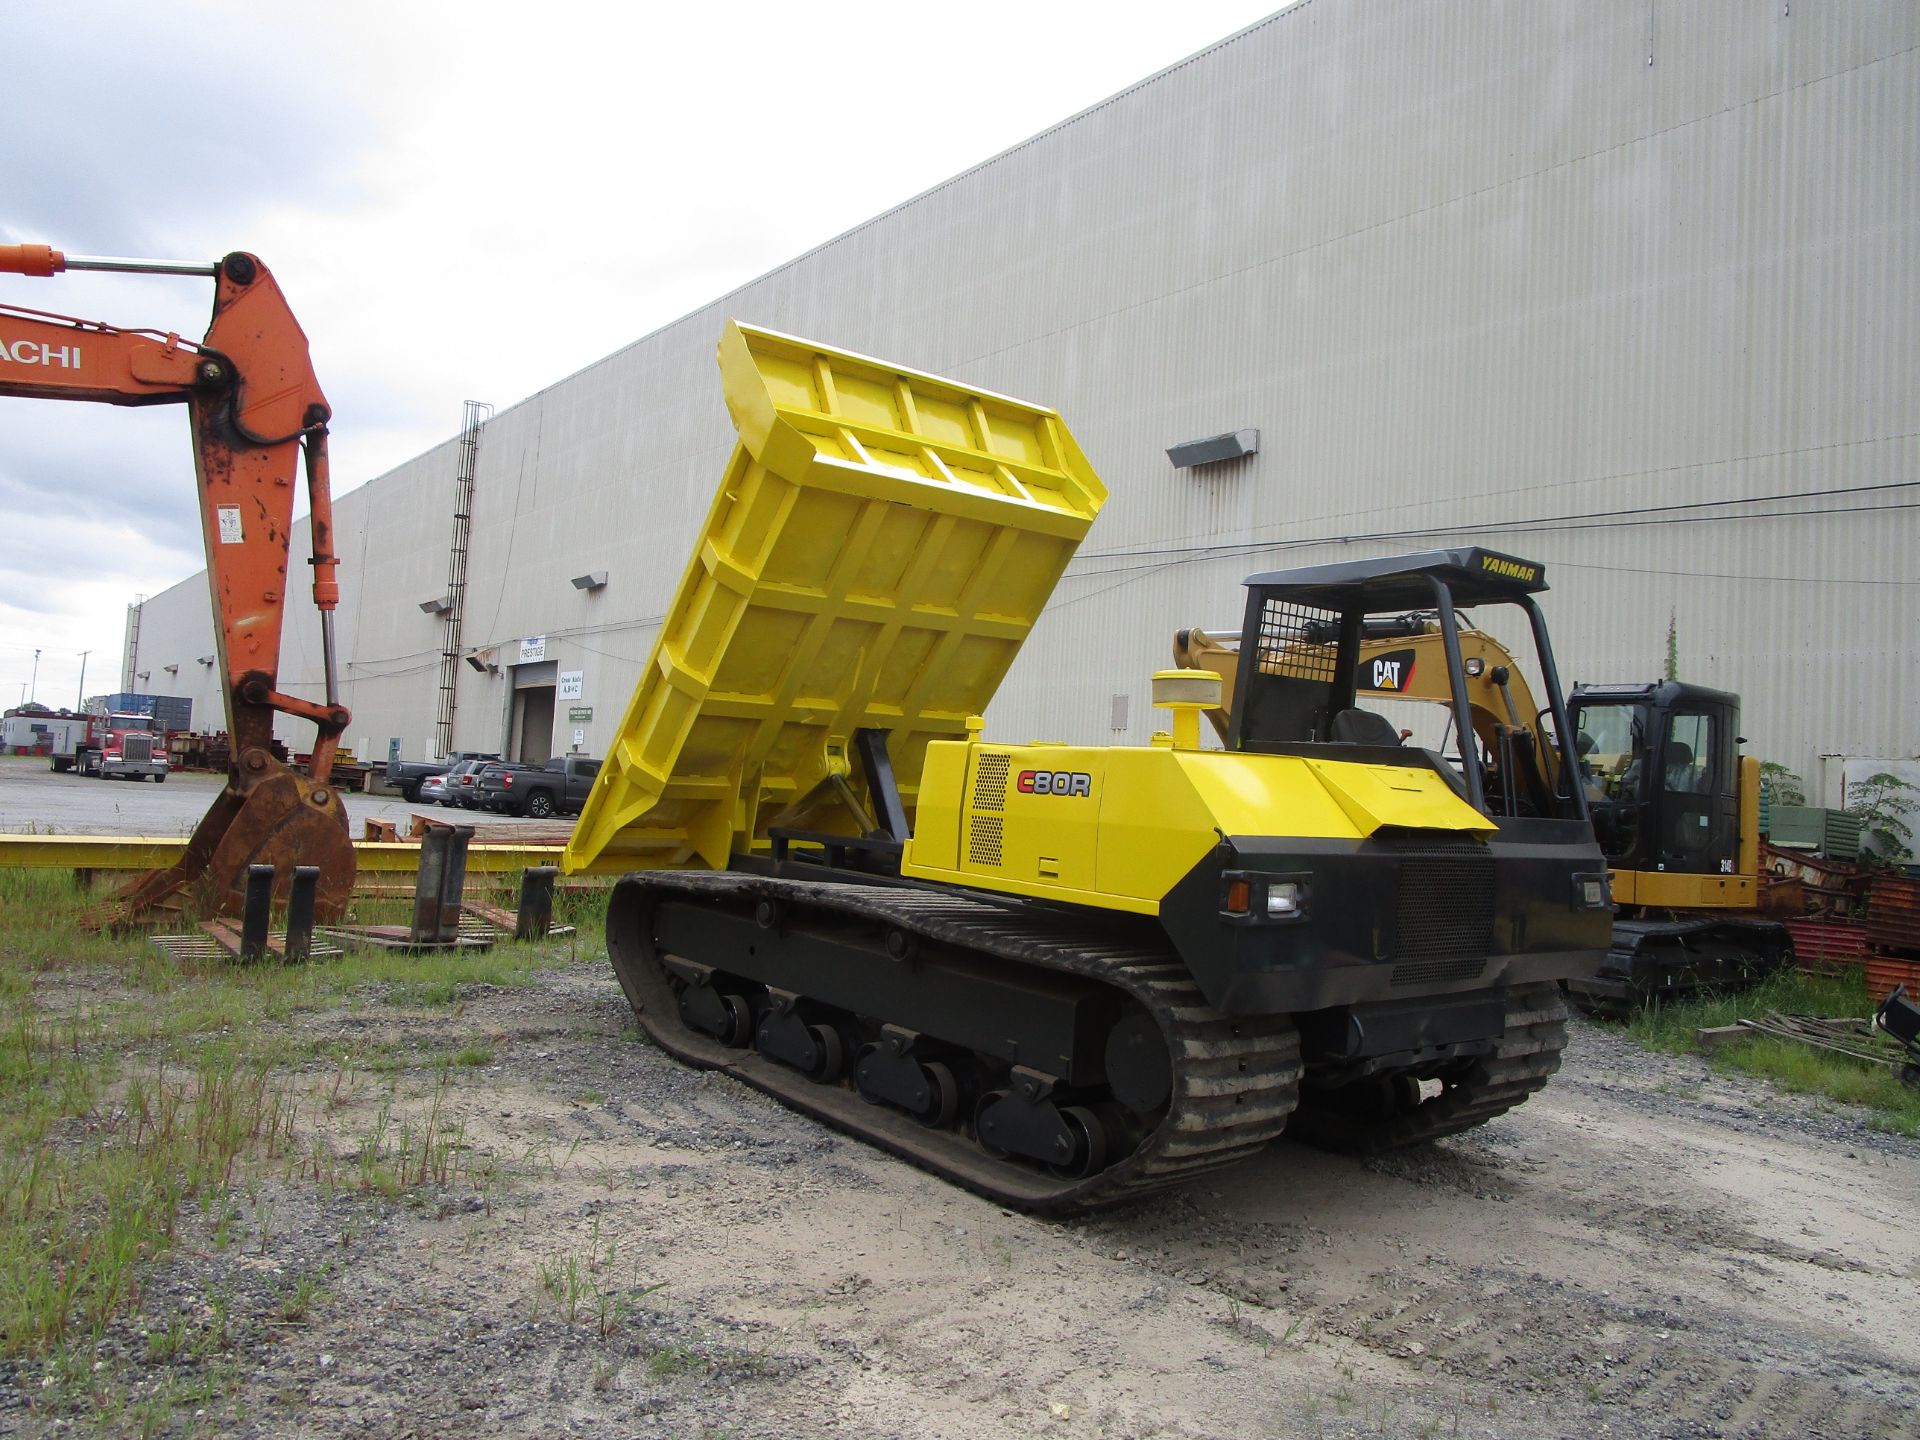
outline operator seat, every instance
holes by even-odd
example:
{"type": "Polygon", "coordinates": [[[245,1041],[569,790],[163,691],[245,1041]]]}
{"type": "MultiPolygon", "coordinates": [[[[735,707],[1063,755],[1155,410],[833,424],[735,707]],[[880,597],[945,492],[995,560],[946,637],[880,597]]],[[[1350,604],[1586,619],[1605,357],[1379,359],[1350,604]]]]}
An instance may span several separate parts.
{"type": "Polygon", "coordinates": [[[1664,752],[1663,784],[1666,794],[1664,827],[1667,846],[1671,855],[1681,863],[1692,863],[1711,855],[1716,839],[1712,821],[1704,768],[1696,763],[1693,749],[1682,741],[1669,741],[1664,752]]]}
{"type": "Polygon", "coordinates": [[[1701,789],[1699,772],[1695,768],[1693,750],[1684,742],[1670,739],[1665,748],[1664,786],[1670,792],[1693,793],[1701,789]]]}
{"type": "Polygon", "coordinates": [[[1333,743],[1379,746],[1398,746],[1403,743],[1398,729],[1385,716],[1358,708],[1350,708],[1335,714],[1330,727],[1330,737],[1333,743]]]}

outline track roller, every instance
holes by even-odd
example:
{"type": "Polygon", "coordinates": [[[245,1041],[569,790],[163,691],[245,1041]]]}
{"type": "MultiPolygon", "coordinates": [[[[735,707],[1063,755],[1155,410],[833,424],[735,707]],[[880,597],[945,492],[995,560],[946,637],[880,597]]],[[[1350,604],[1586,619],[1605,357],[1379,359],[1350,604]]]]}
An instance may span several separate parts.
{"type": "Polygon", "coordinates": [[[684,977],[687,982],[679,992],[678,1003],[682,1018],[690,1027],[712,1037],[731,1049],[743,1049],[749,1045],[754,1033],[752,1007],[744,996],[719,990],[712,982],[711,967],[684,967],[701,973],[684,977]]]}
{"type": "Polygon", "coordinates": [[[844,1072],[844,1045],[837,1029],[830,1025],[808,1023],[799,1007],[799,997],[789,992],[769,989],[770,1004],[754,1030],[755,1046],[761,1053],[790,1066],[818,1083],[836,1083],[844,1072]]]}
{"type": "Polygon", "coordinates": [[[1110,1133],[1106,1119],[1091,1106],[1056,1104],[1057,1079],[1023,1067],[1013,1067],[1013,1088],[993,1091],[982,1097],[974,1115],[975,1131],[982,1148],[995,1157],[1019,1155],[1039,1162],[1060,1179],[1080,1179],[1098,1173],[1108,1161],[1110,1133]]]}
{"type": "Polygon", "coordinates": [[[942,1061],[923,1062],[913,1053],[922,1038],[910,1030],[892,1025],[884,1027],[880,1041],[861,1048],[854,1070],[855,1087],[863,1098],[875,1104],[893,1104],[932,1128],[950,1127],[960,1111],[960,1085],[952,1069],[942,1061]]]}

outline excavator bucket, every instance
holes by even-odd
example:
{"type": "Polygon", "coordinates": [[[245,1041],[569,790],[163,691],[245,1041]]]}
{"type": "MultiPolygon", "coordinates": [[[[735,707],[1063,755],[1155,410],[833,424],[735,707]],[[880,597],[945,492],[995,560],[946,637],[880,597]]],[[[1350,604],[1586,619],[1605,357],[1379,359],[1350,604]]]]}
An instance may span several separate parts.
{"type": "Polygon", "coordinates": [[[276,867],[275,897],[284,902],[296,865],[316,866],[319,874],[315,896],[315,918],[325,921],[339,917],[354,888],[356,865],[344,803],[336,790],[291,770],[262,750],[250,749],[240,758],[235,774],[198,825],[182,858],[173,866],[143,874],[90,913],[86,922],[96,930],[118,931],[149,923],[162,914],[199,918],[242,915],[249,866],[268,863],[276,867]]]}
{"type": "Polygon", "coordinates": [[[771,825],[853,834],[868,828],[849,754],[856,730],[880,729],[909,819],[929,740],[965,737],[968,718],[984,711],[1107,494],[1055,411],[766,330],[730,323],[718,349],[726,403],[740,436],[652,654],[562,861],[570,872],[613,854],[639,868],[726,867],[730,855],[766,851],[771,825]]]}

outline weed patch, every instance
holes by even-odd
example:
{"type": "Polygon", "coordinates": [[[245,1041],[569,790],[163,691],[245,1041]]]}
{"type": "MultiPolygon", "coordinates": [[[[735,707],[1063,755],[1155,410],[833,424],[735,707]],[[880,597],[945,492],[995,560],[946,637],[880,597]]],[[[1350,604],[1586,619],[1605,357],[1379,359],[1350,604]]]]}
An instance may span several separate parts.
{"type": "MultiPolygon", "coordinates": [[[[1625,1034],[1650,1050],[1674,1054],[1699,1053],[1697,1033],[1774,1013],[1831,1017],[1867,1016],[1874,1008],[1860,971],[1838,977],[1817,977],[1795,972],[1779,975],[1744,993],[1706,996],[1671,1005],[1646,1007],[1624,1022],[1625,1034]]],[[[1765,1078],[1789,1093],[1823,1096],[1873,1110],[1876,1126],[1907,1136],[1920,1135],[1920,1094],[1904,1087],[1891,1068],[1768,1036],[1757,1035],[1715,1048],[1711,1054],[1714,1067],[1765,1078]]]]}
{"type": "MultiPolygon", "coordinates": [[[[133,1400],[115,1394],[88,1357],[111,1324],[141,1315],[142,1290],[191,1208],[205,1218],[204,1244],[213,1252],[269,1247],[278,1237],[263,1180],[306,1183],[325,1196],[343,1192],[387,1198],[467,1183],[486,1190],[498,1179],[484,1162],[477,1171],[451,1100],[458,1072],[494,1062],[483,1036],[414,1044],[383,1034],[302,1034],[296,1021],[315,1012],[384,1010],[397,1018],[457,1006],[467,986],[525,987],[541,965],[573,951],[574,941],[424,956],[367,951],[300,967],[175,960],[140,938],[91,935],[79,923],[92,898],[63,871],[0,870],[0,1354],[53,1378],[44,1402],[141,1430],[166,1425],[170,1409],[225,1385],[211,1359],[229,1343],[222,1309],[192,1320],[168,1313],[143,1330],[148,1360],[172,1365],[192,1356],[200,1373],[190,1387],[133,1400]]],[[[296,1275],[274,1302],[280,1324],[300,1324],[325,1294],[323,1271],[296,1275]]],[[[572,1316],[612,1324],[616,1311],[594,1264],[586,1290],[560,1283],[572,1316]]],[[[605,895],[568,898],[574,923],[597,926],[605,895]]]]}
{"type": "Polygon", "coordinates": [[[88,1089],[7,1085],[7,1096],[15,1107],[0,1164],[0,1348],[10,1354],[47,1353],[75,1338],[97,1339],[113,1316],[137,1298],[141,1267],[172,1244],[179,1208],[189,1200],[219,1204],[233,1184],[236,1162],[253,1155],[272,1161],[292,1148],[296,1106],[266,1070],[214,1053],[191,1068],[136,1072],[111,1099],[106,1076],[93,1072],[88,1089]]]}

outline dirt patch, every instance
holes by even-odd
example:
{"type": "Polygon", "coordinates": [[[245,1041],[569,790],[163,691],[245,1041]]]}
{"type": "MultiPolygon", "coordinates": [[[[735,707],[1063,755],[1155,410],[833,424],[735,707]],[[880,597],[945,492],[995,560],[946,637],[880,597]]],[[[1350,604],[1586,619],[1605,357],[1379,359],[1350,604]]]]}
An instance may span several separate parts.
{"type": "MultiPolygon", "coordinates": [[[[1006,1212],[802,1118],[727,1078],[686,1070],[643,1042],[604,963],[584,959],[516,990],[468,986],[451,1008],[360,1007],[299,1017],[296,1034],[324,1042],[299,1070],[301,1157],[217,1214],[199,1214],[91,1363],[98,1387],[117,1384],[133,1431],[143,1402],[168,1397],[162,1429],[238,1435],[1063,1436],[1906,1436],[1920,1396],[1920,1345],[1910,1321],[1920,1272],[1920,1144],[1877,1132],[1844,1107],[1800,1102],[1577,1022],[1562,1076],[1520,1110],[1462,1138],[1364,1164],[1283,1142],[1236,1170],[1120,1212],[1063,1224],[1006,1212]]],[[[0,1377],[0,1431],[61,1433],[89,1375],[50,1375],[28,1363],[0,1377]]]]}

